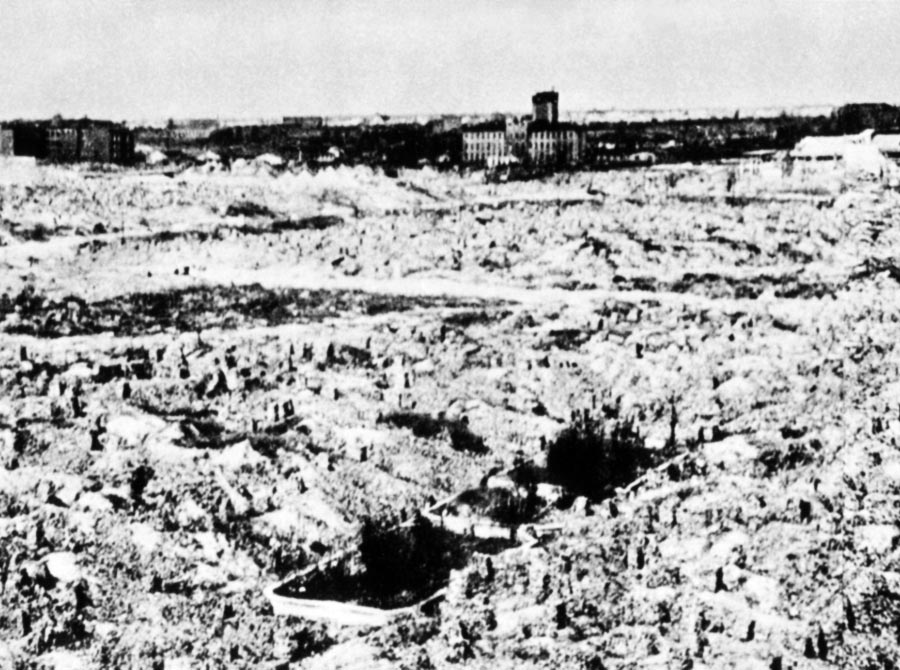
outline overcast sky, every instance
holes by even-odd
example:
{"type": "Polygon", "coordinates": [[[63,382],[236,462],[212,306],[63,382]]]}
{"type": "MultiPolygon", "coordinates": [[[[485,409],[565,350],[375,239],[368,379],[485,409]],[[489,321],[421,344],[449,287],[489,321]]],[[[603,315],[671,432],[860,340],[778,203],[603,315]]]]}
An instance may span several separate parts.
{"type": "Polygon", "coordinates": [[[352,2],[337,0],[0,0],[0,118],[55,114],[128,119],[197,116],[229,117],[322,114],[477,112],[527,110],[533,91],[554,87],[559,91],[561,109],[739,107],[900,100],[900,38],[900,1],[754,0],[529,0],[429,0],[352,2]]]}

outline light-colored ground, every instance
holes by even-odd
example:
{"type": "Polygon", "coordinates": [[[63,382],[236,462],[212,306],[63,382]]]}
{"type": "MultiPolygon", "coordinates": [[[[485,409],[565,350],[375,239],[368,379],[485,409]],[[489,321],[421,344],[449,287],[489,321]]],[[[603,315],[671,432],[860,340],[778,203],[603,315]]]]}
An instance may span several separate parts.
{"type": "Polygon", "coordinates": [[[866,262],[895,254],[897,192],[829,170],[748,167],[734,188],[747,202],[726,201],[724,167],[701,168],[565,175],[543,182],[485,185],[475,176],[409,172],[394,181],[372,171],[342,169],[317,175],[184,175],[174,178],[36,168],[2,172],[0,290],[13,300],[0,324],[0,533],[10,566],[0,598],[0,636],[19,657],[68,652],[95,666],[120,667],[129,657],[155,657],[253,668],[285,652],[304,625],[267,615],[261,588],[305,558],[348,546],[362,514],[414,508],[477,482],[493,466],[508,466],[517,452],[541,460],[540,437],[553,438],[576,409],[611,406],[636,419],[651,446],[664,444],[673,402],[680,444],[715,426],[733,436],[697,449],[693,470],[676,482],[663,473],[619,501],[615,519],[604,504],[589,518],[578,506],[553,516],[566,530],[545,548],[505,553],[490,584],[479,561],[454,576],[440,616],[408,619],[357,638],[354,633],[313,631],[312,638],[334,637],[331,649],[306,661],[312,668],[374,664],[490,667],[634,667],[767,667],[779,655],[786,667],[873,667],[897,652],[895,637],[897,454],[897,288],[887,272],[855,278],[866,262]],[[379,416],[416,402],[416,411],[466,417],[491,451],[484,457],[454,451],[446,436],[428,440],[377,421],[379,416]],[[58,552],[72,552],[93,605],[78,609],[74,582],[28,587],[58,552]],[[228,450],[186,445],[181,420],[203,410],[237,440],[228,450]],[[149,350],[153,376],[130,380],[131,398],[123,399],[123,380],[93,381],[99,365],[124,361],[137,346],[149,350]],[[245,231],[322,212],[339,213],[345,223],[327,230],[253,234],[245,231]],[[299,422],[277,438],[263,432],[276,422],[273,405],[292,400],[299,422]],[[141,506],[129,501],[132,475],[141,464],[153,469],[141,506]],[[267,206],[272,217],[225,217],[227,206],[243,200],[267,206]],[[828,648],[826,661],[804,659],[806,637],[817,647],[820,627],[828,648]],[[225,393],[208,395],[228,356],[234,359],[225,393]],[[84,416],[74,416],[71,399],[80,378],[84,416]],[[105,425],[101,451],[91,451],[90,430],[105,425]],[[811,503],[811,520],[799,522],[800,500],[811,503]],[[720,567],[728,590],[712,589],[720,567]],[[31,633],[22,636],[22,612],[31,617],[31,633]],[[27,240],[39,223],[47,241],[27,240]],[[792,467],[785,459],[790,450],[805,457],[792,467]],[[781,455],[767,472],[763,454],[781,455]],[[558,627],[560,604],[569,620],[558,627]]]}

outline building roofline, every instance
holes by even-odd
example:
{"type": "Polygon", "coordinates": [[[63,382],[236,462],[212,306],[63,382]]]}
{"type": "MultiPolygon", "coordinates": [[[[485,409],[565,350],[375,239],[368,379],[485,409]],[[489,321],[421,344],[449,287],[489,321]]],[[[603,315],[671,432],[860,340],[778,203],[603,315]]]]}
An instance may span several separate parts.
{"type": "Polygon", "coordinates": [[[580,132],[585,128],[580,124],[569,122],[554,122],[543,120],[537,120],[529,124],[528,130],[529,134],[533,132],[548,131],[567,131],[572,130],[580,132]]]}
{"type": "Polygon", "coordinates": [[[488,121],[469,125],[465,125],[461,128],[463,133],[470,132],[505,132],[506,125],[504,120],[500,120],[498,121],[488,121]]]}

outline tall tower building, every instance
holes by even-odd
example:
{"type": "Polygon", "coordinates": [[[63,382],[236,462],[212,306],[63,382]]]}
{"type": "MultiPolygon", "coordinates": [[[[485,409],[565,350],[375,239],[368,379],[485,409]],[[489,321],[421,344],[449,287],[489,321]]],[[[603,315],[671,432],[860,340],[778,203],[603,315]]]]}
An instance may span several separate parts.
{"type": "Polygon", "coordinates": [[[533,110],[533,117],[534,121],[542,121],[554,124],[558,123],[558,93],[554,91],[545,91],[534,94],[532,98],[533,110]]]}

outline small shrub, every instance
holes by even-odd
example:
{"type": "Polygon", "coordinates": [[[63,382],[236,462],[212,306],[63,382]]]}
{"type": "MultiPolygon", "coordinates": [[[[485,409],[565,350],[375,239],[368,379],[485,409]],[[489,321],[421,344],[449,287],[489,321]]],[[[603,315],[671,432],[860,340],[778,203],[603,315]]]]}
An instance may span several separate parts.
{"type": "Polygon", "coordinates": [[[399,428],[403,428],[411,430],[416,437],[427,438],[433,438],[439,436],[443,430],[444,425],[441,420],[424,413],[408,412],[391,412],[378,421],[393,425],[399,428]]]}
{"type": "Polygon", "coordinates": [[[301,627],[290,634],[290,660],[294,663],[301,661],[306,658],[322,653],[334,644],[334,641],[328,633],[327,627],[323,624],[319,623],[301,627]]]}
{"type": "Polygon", "coordinates": [[[239,201],[229,205],[226,210],[225,215],[227,217],[241,216],[254,217],[270,217],[274,216],[273,212],[267,207],[251,201],[239,201]]]}
{"type": "Polygon", "coordinates": [[[543,501],[538,497],[536,484],[532,484],[520,489],[489,488],[473,489],[463,492],[459,497],[458,502],[467,505],[483,515],[499,523],[510,525],[522,524],[532,521],[539,510],[543,501]]]}
{"type": "Polygon", "coordinates": [[[578,350],[581,346],[587,342],[591,334],[580,329],[570,328],[559,329],[551,330],[546,344],[540,348],[544,350],[553,348],[565,351],[571,351],[578,350]]]}
{"type": "Polygon", "coordinates": [[[350,345],[345,345],[341,347],[341,353],[343,357],[352,361],[353,365],[361,367],[364,366],[371,366],[372,360],[371,354],[368,350],[350,345]]]}
{"type": "Polygon", "coordinates": [[[43,224],[39,223],[30,228],[23,231],[22,236],[25,240],[42,242],[50,239],[51,235],[51,230],[43,224]]]}
{"type": "Polygon", "coordinates": [[[479,311],[459,311],[449,315],[444,318],[444,322],[447,326],[465,329],[472,326],[489,324],[503,319],[509,316],[511,312],[507,310],[489,312],[483,309],[479,311]]]}
{"type": "Polygon", "coordinates": [[[378,421],[388,423],[397,427],[410,429],[415,436],[428,439],[438,437],[446,431],[448,435],[453,449],[477,454],[487,453],[488,449],[484,443],[484,439],[475,434],[469,429],[467,419],[448,419],[441,416],[435,417],[425,413],[409,412],[391,412],[378,421]]]}
{"type": "Polygon", "coordinates": [[[360,535],[360,558],[365,569],[364,578],[368,590],[381,596],[409,591],[420,591],[431,582],[432,575],[438,573],[444,563],[453,562],[453,547],[446,534],[439,531],[425,518],[419,516],[410,527],[390,527],[386,521],[379,519],[364,519],[360,535]]]}
{"type": "MultiPolygon", "coordinates": [[[[368,517],[363,519],[358,541],[359,569],[352,567],[351,562],[344,560],[310,576],[302,584],[302,597],[349,602],[386,608],[404,607],[418,602],[446,584],[452,570],[464,567],[474,552],[494,554],[513,545],[509,540],[483,539],[456,535],[445,529],[435,526],[426,518],[417,516],[411,524],[397,525],[393,519],[368,517]]],[[[287,583],[275,592],[285,595],[293,595],[295,586],[287,583]]]]}
{"type": "Polygon", "coordinates": [[[644,446],[644,440],[630,421],[616,422],[607,436],[602,424],[589,420],[574,423],[562,431],[554,442],[550,443],[547,458],[547,472],[549,481],[563,486],[576,494],[597,500],[608,496],[618,487],[627,485],[654,463],[653,453],[644,446]]]}
{"type": "Polygon", "coordinates": [[[221,448],[224,444],[224,427],[216,421],[210,419],[190,418],[181,421],[179,425],[182,433],[182,443],[186,446],[196,448],[221,448]]]}
{"type": "Polygon", "coordinates": [[[510,546],[509,541],[493,539],[484,540],[459,536],[435,526],[425,517],[417,516],[410,525],[392,526],[390,520],[368,518],[364,519],[360,535],[359,549],[361,562],[364,568],[361,584],[365,592],[385,606],[394,607],[419,600],[445,584],[452,569],[462,569],[475,551],[492,554],[510,546]]]}
{"type": "Polygon", "coordinates": [[[484,454],[489,451],[485,444],[483,439],[469,430],[467,422],[459,421],[448,422],[447,428],[449,432],[452,448],[458,451],[463,451],[475,454],[484,454]]]}
{"type": "Polygon", "coordinates": [[[271,460],[275,460],[279,452],[285,450],[289,445],[288,439],[280,435],[271,435],[263,433],[261,434],[254,434],[249,437],[250,444],[253,449],[271,460]]]}
{"type": "Polygon", "coordinates": [[[815,459],[815,451],[813,446],[802,443],[790,443],[787,448],[769,447],[762,449],[757,457],[757,461],[762,467],[765,476],[772,476],[783,470],[789,470],[813,463],[815,459]]]}

